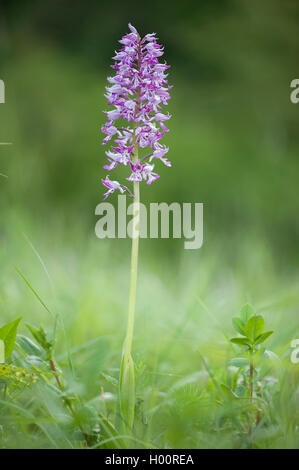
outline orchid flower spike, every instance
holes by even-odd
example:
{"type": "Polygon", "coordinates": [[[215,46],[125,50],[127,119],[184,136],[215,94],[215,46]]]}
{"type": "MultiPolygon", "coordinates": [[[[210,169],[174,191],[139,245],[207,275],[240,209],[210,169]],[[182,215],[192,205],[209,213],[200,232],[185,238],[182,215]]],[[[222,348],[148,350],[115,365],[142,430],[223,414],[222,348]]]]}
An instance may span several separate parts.
{"type": "MultiPolygon", "coordinates": [[[[109,86],[107,86],[105,96],[113,109],[104,112],[107,117],[107,121],[101,129],[105,136],[102,144],[112,143],[111,149],[106,152],[108,163],[103,167],[110,172],[120,165],[124,165],[131,171],[126,179],[131,182],[138,181],[145,181],[149,184],[158,179],[159,175],[154,172],[155,161],[159,160],[167,166],[171,166],[171,163],[165,156],[169,149],[158,141],[169,131],[165,123],[171,116],[162,112],[162,106],[167,104],[170,98],[169,91],[172,87],[168,85],[166,70],[170,67],[165,63],[160,63],[159,59],[163,54],[163,48],[158,44],[155,33],[148,34],[142,39],[135,28],[129,23],[130,32],[119,41],[122,46],[113,58],[115,63],[111,66],[115,71],[115,75],[108,78],[109,86]],[[144,151],[144,156],[139,155],[144,151]]],[[[125,186],[116,181],[111,181],[108,176],[101,181],[108,190],[104,195],[105,199],[117,189],[122,193],[126,190],[132,197],[132,192],[125,186]]]]}

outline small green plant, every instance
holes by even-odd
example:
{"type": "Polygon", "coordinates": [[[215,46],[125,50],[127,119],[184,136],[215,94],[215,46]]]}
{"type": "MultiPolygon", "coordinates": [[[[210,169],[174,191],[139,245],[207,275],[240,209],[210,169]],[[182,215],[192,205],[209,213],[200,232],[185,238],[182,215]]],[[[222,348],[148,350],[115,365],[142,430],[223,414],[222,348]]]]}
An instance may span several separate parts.
{"type": "Polygon", "coordinates": [[[272,377],[266,377],[265,374],[268,368],[263,368],[263,359],[279,359],[272,351],[265,349],[263,344],[273,333],[273,331],[265,331],[265,321],[263,316],[257,314],[255,310],[250,304],[245,304],[240,311],[240,316],[232,319],[233,326],[239,336],[231,338],[230,342],[240,347],[243,355],[234,358],[229,361],[229,365],[237,368],[237,372],[234,376],[230,387],[226,387],[235,398],[248,400],[248,405],[244,402],[244,409],[246,420],[249,424],[248,434],[252,440],[253,425],[257,426],[260,425],[262,418],[265,414],[265,406],[267,402],[268,387],[276,383],[276,379],[272,377]]]}
{"type": "Polygon", "coordinates": [[[247,366],[249,362],[249,380],[250,400],[252,401],[254,390],[254,374],[255,370],[254,365],[254,355],[259,352],[261,348],[261,344],[269,338],[269,336],[273,334],[273,331],[264,331],[265,327],[265,322],[262,315],[257,315],[255,309],[249,304],[245,304],[240,311],[240,317],[234,317],[232,320],[233,327],[240,336],[229,339],[234,344],[240,346],[247,357],[237,358],[233,359],[229,364],[239,367],[247,366]]]}
{"type": "Polygon", "coordinates": [[[45,362],[49,364],[50,368],[54,375],[64,403],[66,407],[69,411],[74,420],[77,424],[84,437],[85,445],[88,446],[92,442],[90,437],[83,427],[79,414],[76,410],[74,406],[74,402],[78,401],[78,397],[71,396],[67,391],[61,377],[62,373],[58,369],[55,363],[54,356],[55,336],[56,326],[54,327],[54,331],[50,338],[48,336],[44,329],[40,324],[39,328],[26,324],[27,327],[36,341],[38,346],[41,348],[42,354],[45,362]]]}

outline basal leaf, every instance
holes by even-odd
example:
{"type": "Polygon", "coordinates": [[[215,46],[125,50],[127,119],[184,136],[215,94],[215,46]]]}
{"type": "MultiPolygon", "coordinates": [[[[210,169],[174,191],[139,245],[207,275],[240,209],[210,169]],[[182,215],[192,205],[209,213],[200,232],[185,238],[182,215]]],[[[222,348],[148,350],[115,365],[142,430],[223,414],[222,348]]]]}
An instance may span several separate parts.
{"type": "Polygon", "coordinates": [[[134,420],[135,400],[135,383],[134,364],[131,355],[125,349],[122,358],[120,375],[119,392],[119,396],[120,410],[123,422],[123,423],[127,429],[132,429],[134,420]]]}

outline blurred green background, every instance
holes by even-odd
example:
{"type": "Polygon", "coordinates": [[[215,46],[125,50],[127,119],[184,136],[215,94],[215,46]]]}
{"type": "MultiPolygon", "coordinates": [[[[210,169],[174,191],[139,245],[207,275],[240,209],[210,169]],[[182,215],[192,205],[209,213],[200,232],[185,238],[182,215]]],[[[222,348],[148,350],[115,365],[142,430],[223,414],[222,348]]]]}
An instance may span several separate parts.
{"type": "Polygon", "coordinates": [[[230,318],[246,300],[250,301],[266,314],[269,327],[279,328],[280,335],[274,341],[283,348],[298,335],[298,208],[299,144],[297,132],[299,106],[290,102],[290,83],[298,71],[299,36],[299,4],[294,0],[277,1],[237,0],[124,2],[74,1],[1,1],[0,14],[1,77],[6,83],[6,103],[0,106],[0,140],[13,142],[12,146],[0,146],[0,172],[8,176],[0,178],[0,233],[1,273],[0,298],[1,322],[22,315],[24,320],[51,323],[13,268],[18,267],[44,299],[64,317],[71,346],[103,334],[113,337],[111,345],[116,366],[125,328],[129,276],[130,240],[98,240],[94,235],[96,205],[101,202],[104,153],[100,128],[105,118],[101,111],[107,108],[103,94],[112,56],[130,21],[142,35],[155,31],[165,47],[165,58],[171,66],[169,80],[174,86],[169,106],[171,131],[163,140],[170,148],[171,169],[160,166],[161,179],[151,186],[142,185],[142,201],[204,202],[204,245],[199,251],[185,251],[182,240],[141,240],[135,351],[157,350],[179,330],[185,357],[171,367],[185,368],[189,350],[188,368],[196,369],[196,360],[192,352],[195,345],[220,338],[215,325],[231,330],[230,318]],[[213,321],[199,303],[200,297],[213,313],[213,321]]]}

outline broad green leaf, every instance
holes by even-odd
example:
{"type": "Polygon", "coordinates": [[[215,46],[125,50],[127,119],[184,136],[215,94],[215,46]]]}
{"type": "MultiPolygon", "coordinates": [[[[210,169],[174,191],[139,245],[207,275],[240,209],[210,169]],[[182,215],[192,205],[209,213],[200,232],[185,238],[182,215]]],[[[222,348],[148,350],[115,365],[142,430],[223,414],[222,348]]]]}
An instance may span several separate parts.
{"type": "Polygon", "coordinates": [[[234,358],[229,361],[229,365],[231,365],[237,367],[244,367],[249,366],[249,359],[245,358],[234,358]]]}
{"type": "Polygon", "coordinates": [[[263,343],[269,336],[273,334],[273,331],[267,331],[269,332],[265,332],[260,335],[256,338],[255,343],[254,341],[255,345],[257,345],[263,343]]]}
{"type": "Polygon", "coordinates": [[[245,325],[241,319],[237,317],[235,317],[232,319],[232,323],[235,330],[242,335],[245,335],[244,331],[244,327],[245,325]]]}
{"type": "Polygon", "coordinates": [[[248,338],[244,337],[243,338],[241,337],[237,337],[235,338],[231,338],[230,341],[235,344],[240,345],[247,345],[249,346],[250,344],[250,340],[248,338]]]}
{"type": "Polygon", "coordinates": [[[17,329],[18,326],[21,319],[21,317],[16,320],[5,325],[1,328],[0,329],[0,339],[4,342],[5,352],[5,359],[6,359],[12,354],[15,344],[17,329]]]}
{"type": "Polygon", "coordinates": [[[246,336],[253,342],[257,337],[263,333],[264,327],[264,319],[263,317],[259,315],[255,315],[248,320],[244,328],[246,336]]]}

